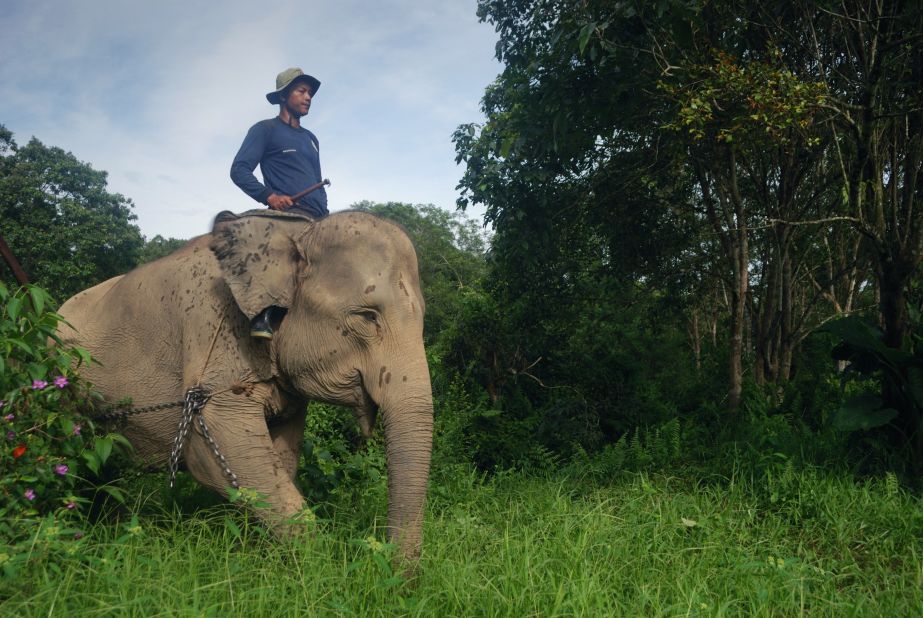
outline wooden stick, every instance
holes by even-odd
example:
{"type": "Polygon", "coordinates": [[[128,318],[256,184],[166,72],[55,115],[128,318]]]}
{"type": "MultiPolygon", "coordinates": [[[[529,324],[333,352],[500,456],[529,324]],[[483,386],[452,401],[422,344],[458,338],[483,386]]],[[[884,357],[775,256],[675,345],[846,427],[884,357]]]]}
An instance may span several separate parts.
{"type": "Polygon", "coordinates": [[[302,197],[324,186],[328,186],[331,184],[328,178],[323,180],[299,192],[291,197],[292,201],[295,202],[302,197]]]}
{"type": "Polygon", "coordinates": [[[9,247],[3,238],[2,234],[0,234],[0,252],[16,278],[20,285],[25,286],[29,284],[28,277],[9,247]]]}

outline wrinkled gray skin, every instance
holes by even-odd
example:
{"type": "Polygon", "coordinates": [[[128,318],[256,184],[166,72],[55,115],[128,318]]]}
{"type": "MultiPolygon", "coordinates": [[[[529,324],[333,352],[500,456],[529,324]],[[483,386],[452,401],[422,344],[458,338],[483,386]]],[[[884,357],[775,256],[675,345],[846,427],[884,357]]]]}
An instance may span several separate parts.
{"type": "MultiPolygon", "coordinates": [[[[263,493],[270,506],[259,515],[284,532],[284,521],[306,505],[294,482],[305,422],[305,406],[310,400],[350,406],[366,437],[380,419],[386,443],[389,495],[388,536],[411,561],[419,556],[423,512],[431,454],[432,396],[422,337],[424,307],[414,247],[399,226],[363,212],[342,212],[314,222],[293,214],[253,210],[240,218],[216,222],[212,233],[194,239],[176,253],[81,292],[66,302],[60,312],[75,329],[62,328],[62,337],[89,350],[102,365],[85,367],[82,372],[112,404],[129,396],[136,407],[181,400],[186,390],[199,382],[214,394],[203,410],[207,426],[241,486],[263,493]],[[289,309],[271,342],[249,338],[249,319],[270,304],[289,309]]],[[[168,461],[181,413],[177,408],[135,416],[121,429],[145,461],[162,466],[168,461]]],[[[223,493],[230,483],[197,427],[189,435],[183,454],[188,471],[202,484],[223,493]]]]}

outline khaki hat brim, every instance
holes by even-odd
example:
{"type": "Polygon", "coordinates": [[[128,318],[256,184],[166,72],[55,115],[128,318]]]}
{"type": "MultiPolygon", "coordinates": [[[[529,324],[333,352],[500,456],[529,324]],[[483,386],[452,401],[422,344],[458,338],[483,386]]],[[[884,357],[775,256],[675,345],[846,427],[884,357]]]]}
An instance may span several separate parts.
{"type": "Polygon", "coordinates": [[[321,84],[321,82],[312,76],[307,74],[303,74],[295,77],[288,83],[277,90],[267,93],[266,98],[270,104],[280,104],[284,101],[281,100],[281,94],[288,88],[300,80],[308,82],[311,88],[312,96],[316,94],[321,84]]]}

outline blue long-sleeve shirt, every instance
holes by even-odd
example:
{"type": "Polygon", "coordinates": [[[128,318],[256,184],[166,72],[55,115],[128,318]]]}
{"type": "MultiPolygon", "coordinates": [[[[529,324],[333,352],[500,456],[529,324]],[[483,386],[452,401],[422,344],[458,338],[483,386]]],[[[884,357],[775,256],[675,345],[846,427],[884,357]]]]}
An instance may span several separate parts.
{"type": "MultiPolygon", "coordinates": [[[[232,181],[254,200],[268,205],[267,199],[272,193],[291,196],[322,180],[318,141],[313,133],[302,127],[294,128],[277,117],[256,123],[249,130],[232,164],[230,173],[232,181]],[[259,163],[265,185],[259,182],[253,172],[259,163]]],[[[297,200],[291,209],[304,211],[315,218],[328,215],[326,190],[322,187],[297,200]]]]}

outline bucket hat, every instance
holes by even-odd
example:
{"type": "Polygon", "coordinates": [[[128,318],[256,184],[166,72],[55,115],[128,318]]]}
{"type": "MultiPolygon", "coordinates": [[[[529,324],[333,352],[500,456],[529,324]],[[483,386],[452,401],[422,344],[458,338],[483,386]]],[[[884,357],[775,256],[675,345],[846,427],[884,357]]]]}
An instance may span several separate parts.
{"type": "Polygon", "coordinates": [[[299,68],[290,68],[279,73],[276,79],[276,90],[266,94],[266,99],[272,104],[278,104],[283,102],[281,98],[282,92],[293,83],[298,80],[306,81],[310,86],[312,91],[312,95],[316,94],[321,82],[314,77],[306,74],[299,68]]]}

